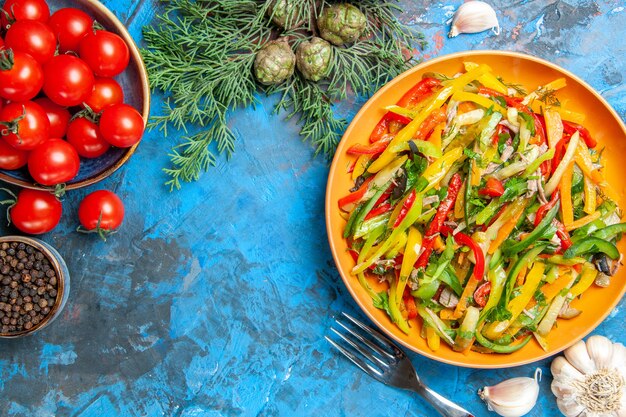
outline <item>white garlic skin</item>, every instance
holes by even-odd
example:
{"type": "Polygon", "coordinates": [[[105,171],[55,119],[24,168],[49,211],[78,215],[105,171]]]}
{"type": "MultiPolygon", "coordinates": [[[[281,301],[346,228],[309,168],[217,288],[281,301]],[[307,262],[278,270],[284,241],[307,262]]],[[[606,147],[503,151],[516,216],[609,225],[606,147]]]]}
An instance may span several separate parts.
{"type": "Polygon", "coordinates": [[[479,393],[480,397],[487,405],[490,410],[495,412],[502,417],[520,417],[530,412],[534,407],[537,401],[539,393],[539,387],[538,380],[541,376],[541,370],[537,368],[534,378],[520,377],[510,379],[493,386],[483,388],[479,393]]]}
{"type": "Polygon", "coordinates": [[[494,9],[487,3],[480,1],[469,1],[462,4],[457,10],[452,20],[452,25],[448,36],[451,38],[463,33],[476,33],[491,29],[497,36],[500,32],[499,23],[494,9]]]}

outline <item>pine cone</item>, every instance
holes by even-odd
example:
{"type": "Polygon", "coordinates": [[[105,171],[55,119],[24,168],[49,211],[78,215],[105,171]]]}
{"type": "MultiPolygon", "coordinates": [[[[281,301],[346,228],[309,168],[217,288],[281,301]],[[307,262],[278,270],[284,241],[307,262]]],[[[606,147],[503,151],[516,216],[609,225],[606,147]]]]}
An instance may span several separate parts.
{"type": "Polygon", "coordinates": [[[320,15],[317,22],[321,37],[338,46],[356,41],[362,34],[366,26],[366,16],[356,7],[347,3],[342,3],[325,8],[320,15]]]}
{"type": "Polygon", "coordinates": [[[296,57],[286,39],[282,38],[277,40],[271,41],[265,45],[257,52],[254,63],[254,72],[256,77],[259,82],[265,85],[279,84],[294,74],[296,57]]]}
{"type": "Polygon", "coordinates": [[[298,69],[305,78],[316,82],[323,78],[328,74],[332,53],[332,46],[326,41],[320,38],[315,37],[310,41],[305,41],[300,44],[296,51],[296,64],[298,69]]]}
{"type": "Polygon", "coordinates": [[[267,14],[275,25],[288,30],[297,27],[303,23],[299,15],[296,14],[298,9],[297,6],[299,0],[273,0],[267,10],[267,14]]]}

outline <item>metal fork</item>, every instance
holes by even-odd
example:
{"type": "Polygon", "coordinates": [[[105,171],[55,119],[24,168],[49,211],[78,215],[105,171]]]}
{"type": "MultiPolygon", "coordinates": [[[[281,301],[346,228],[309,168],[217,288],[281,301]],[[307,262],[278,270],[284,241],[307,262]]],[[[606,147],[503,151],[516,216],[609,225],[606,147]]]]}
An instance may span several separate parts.
{"type": "Polygon", "coordinates": [[[326,336],[325,337],[328,342],[363,371],[380,382],[389,385],[418,393],[436,410],[444,417],[473,417],[472,414],[429,388],[421,381],[409,359],[402,350],[384,335],[342,311],[342,315],[354,325],[350,326],[336,318],[335,323],[343,330],[338,330],[331,326],[330,330],[350,348],[345,347],[326,336]]]}

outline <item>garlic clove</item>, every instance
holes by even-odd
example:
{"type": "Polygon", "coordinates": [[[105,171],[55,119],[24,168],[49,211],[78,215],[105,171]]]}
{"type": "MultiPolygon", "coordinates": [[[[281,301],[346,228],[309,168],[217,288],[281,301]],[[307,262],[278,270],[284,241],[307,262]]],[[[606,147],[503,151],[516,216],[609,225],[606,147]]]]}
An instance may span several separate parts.
{"type": "Polygon", "coordinates": [[[603,336],[595,335],[588,338],[586,342],[586,347],[590,358],[594,363],[597,369],[608,369],[612,368],[613,343],[609,339],[603,336]]]}
{"type": "Polygon", "coordinates": [[[620,343],[614,343],[611,358],[611,363],[613,367],[625,369],[626,367],[626,347],[620,343]]]}
{"type": "Polygon", "coordinates": [[[576,391],[574,384],[574,382],[584,380],[584,375],[569,363],[562,355],[553,360],[551,367],[551,372],[554,378],[551,387],[553,394],[558,398],[564,398],[568,399],[575,395],[576,391]]]}
{"type": "Polygon", "coordinates": [[[582,373],[592,373],[596,370],[596,366],[589,356],[589,354],[586,347],[585,342],[581,340],[567,349],[566,349],[564,353],[567,360],[582,373]]]}
{"type": "Polygon", "coordinates": [[[504,417],[520,417],[528,413],[535,406],[539,392],[539,387],[538,380],[541,376],[541,371],[538,367],[533,378],[523,377],[513,378],[502,382],[496,385],[485,387],[479,392],[479,396],[487,405],[489,410],[493,411],[504,417]]]}
{"type": "Polygon", "coordinates": [[[495,10],[487,3],[480,1],[469,1],[462,4],[456,11],[452,21],[452,25],[449,34],[450,39],[462,33],[476,33],[491,29],[497,35],[501,32],[495,10]]]}
{"type": "Polygon", "coordinates": [[[586,410],[583,406],[576,403],[577,402],[571,401],[567,402],[560,399],[557,400],[557,405],[562,414],[566,416],[578,416],[583,415],[582,413],[586,410]]]}

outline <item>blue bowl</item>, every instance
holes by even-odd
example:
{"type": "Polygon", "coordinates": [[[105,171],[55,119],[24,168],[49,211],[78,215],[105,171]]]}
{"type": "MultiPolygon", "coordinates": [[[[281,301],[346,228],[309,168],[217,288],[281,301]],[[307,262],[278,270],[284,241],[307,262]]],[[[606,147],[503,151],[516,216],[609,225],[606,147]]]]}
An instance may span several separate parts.
{"type": "MultiPolygon", "coordinates": [[[[48,3],[51,9],[51,13],[61,8],[70,7],[81,9],[90,15],[106,29],[121,36],[129,47],[130,55],[129,65],[125,71],[116,77],[124,92],[124,101],[141,112],[145,123],[148,119],[150,104],[150,93],[147,72],[138,48],[123,24],[118,20],[116,16],[97,0],[49,0],[48,3]]],[[[67,190],[75,189],[90,185],[102,180],[110,175],[122,166],[131,156],[139,144],[124,149],[112,148],[102,156],[92,159],[81,158],[80,169],[76,177],[65,184],[67,190]]],[[[19,170],[0,170],[0,180],[25,188],[38,189],[50,189],[55,187],[46,187],[35,183],[25,167],[19,170]]]]}

